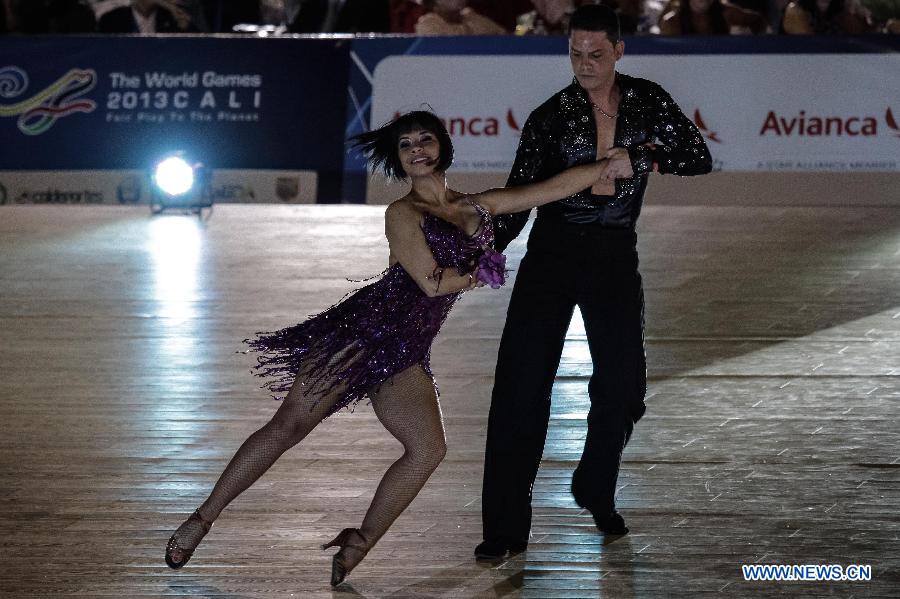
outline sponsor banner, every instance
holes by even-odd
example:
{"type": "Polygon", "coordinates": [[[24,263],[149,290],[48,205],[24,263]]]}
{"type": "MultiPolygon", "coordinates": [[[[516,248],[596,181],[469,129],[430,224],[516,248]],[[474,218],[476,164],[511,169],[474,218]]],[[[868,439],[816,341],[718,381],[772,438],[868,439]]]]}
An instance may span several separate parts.
{"type": "Polygon", "coordinates": [[[304,204],[316,203],[317,193],[317,173],[313,171],[240,170],[220,170],[212,174],[212,198],[215,203],[300,203],[304,204]]]}
{"type": "Polygon", "coordinates": [[[412,110],[431,109],[442,118],[452,137],[455,150],[454,171],[508,171],[512,164],[521,128],[530,112],[553,93],[569,83],[571,68],[566,56],[391,56],[380,62],[374,73],[371,119],[371,125],[375,127],[393,118],[397,113],[412,110]]]}
{"type": "Polygon", "coordinates": [[[340,179],[344,149],[343,134],[349,55],[347,48],[333,40],[190,37],[107,37],[81,38],[0,38],[0,151],[0,170],[142,169],[164,154],[179,150],[215,169],[269,169],[317,171],[321,201],[333,201],[340,196],[340,179]]]}
{"type": "MultiPolygon", "coordinates": [[[[686,114],[693,119],[707,139],[718,171],[900,171],[900,108],[895,91],[900,88],[900,53],[878,54],[714,55],[626,55],[618,64],[619,71],[658,82],[671,93],[686,114]]],[[[374,70],[371,123],[375,127],[401,112],[429,106],[444,120],[454,141],[457,156],[453,169],[470,172],[506,171],[511,167],[520,131],[530,111],[571,81],[571,69],[567,56],[392,56],[382,60],[374,70]]]]}
{"type": "MultiPolygon", "coordinates": [[[[153,201],[149,172],[142,170],[30,171],[0,171],[0,204],[149,204],[153,201]]],[[[253,170],[224,169],[213,172],[210,185],[213,203],[315,203],[317,195],[317,176],[315,171],[253,170]]]]}
{"type": "MultiPolygon", "coordinates": [[[[218,171],[275,169],[312,172],[317,202],[364,201],[366,186],[363,159],[343,151],[345,138],[391,118],[397,111],[430,106],[446,119],[458,145],[456,170],[463,172],[505,172],[512,161],[520,129],[532,108],[570,81],[565,37],[378,38],[374,39],[175,37],[112,36],[0,37],[0,167],[0,171],[98,171],[143,169],[165,154],[178,150],[218,171]]],[[[891,104],[898,88],[900,37],[802,38],[732,36],[712,39],[629,38],[621,70],[661,82],[707,135],[720,170],[770,170],[897,171],[898,107],[891,104]]],[[[95,196],[71,190],[69,201],[91,201],[95,196]]],[[[310,187],[300,182],[301,195],[310,187]]]]}
{"type": "Polygon", "coordinates": [[[900,53],[876,54],[829,54],[624,57],[621,70],[659,82],[668,90],[705,136],[718,168],[727,171],[900,171],[900,130],[895,114],[900,117],[900,105],[896,92],[900,87],[900,53]]]}

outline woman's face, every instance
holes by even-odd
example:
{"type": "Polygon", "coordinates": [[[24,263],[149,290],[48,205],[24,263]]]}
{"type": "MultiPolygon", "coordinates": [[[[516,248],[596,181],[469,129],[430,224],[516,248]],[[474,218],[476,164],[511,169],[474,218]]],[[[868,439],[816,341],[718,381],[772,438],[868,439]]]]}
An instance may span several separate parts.
{"type": "Polygon", "coordinates": [[[440,158],[440,144],[435,134],[429,130],[417,129],[400,136],[398,142],[398,155],[403,168],[410,177],[426,176],[432,173],[440,158]]]}

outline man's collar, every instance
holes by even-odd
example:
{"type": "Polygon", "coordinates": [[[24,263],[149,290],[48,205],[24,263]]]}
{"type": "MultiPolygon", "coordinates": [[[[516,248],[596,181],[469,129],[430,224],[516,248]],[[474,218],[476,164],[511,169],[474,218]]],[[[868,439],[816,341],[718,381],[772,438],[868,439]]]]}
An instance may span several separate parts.
{"type": "MultiPolygon", "coordinates": [[[[590,102],[588,93],[580,84],[575,76],[573,75],[572,83],[570,84],[569,88],[576,92],[576,94],[587,104],[591,103],[590,102]]],[[[625,97],[626,90],[629,86],[628,83],[621,73],[617,71],[615,73],[615,84],[618,85],[622,98],[625,97]]]]}

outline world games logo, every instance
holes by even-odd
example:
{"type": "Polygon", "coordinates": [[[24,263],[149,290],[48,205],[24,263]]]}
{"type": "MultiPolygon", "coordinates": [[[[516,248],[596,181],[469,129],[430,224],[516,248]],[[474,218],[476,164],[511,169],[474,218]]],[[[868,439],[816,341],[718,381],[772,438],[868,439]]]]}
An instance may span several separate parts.
{"type": "Polygon", "coordinates": [[[0,117],[18,117],[17,126],[24,134],[33,136],[45,133],[58,119],[77,112],[89,113],[95,110],[97,105],[93,100],[81,97],[95,87],[97,80],[97,73],[92,69],[72,69],[47,87],[29,98],[10,103],[24,94],[29,86],[29,80],[26,72],[15,66],[0,67],[0,117]]]}

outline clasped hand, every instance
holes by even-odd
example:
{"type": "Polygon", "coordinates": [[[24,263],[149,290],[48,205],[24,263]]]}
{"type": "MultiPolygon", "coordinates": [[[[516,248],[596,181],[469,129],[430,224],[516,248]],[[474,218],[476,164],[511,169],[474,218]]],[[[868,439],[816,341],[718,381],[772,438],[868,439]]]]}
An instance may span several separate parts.
{"type": "Polygon", "coordinates": [[[623,178],[630,178],[634,176],[630,157],[627,149],[620,147],[613,147],[607,151],[602,161],[600,181],[610,181],[623,178]]]}

